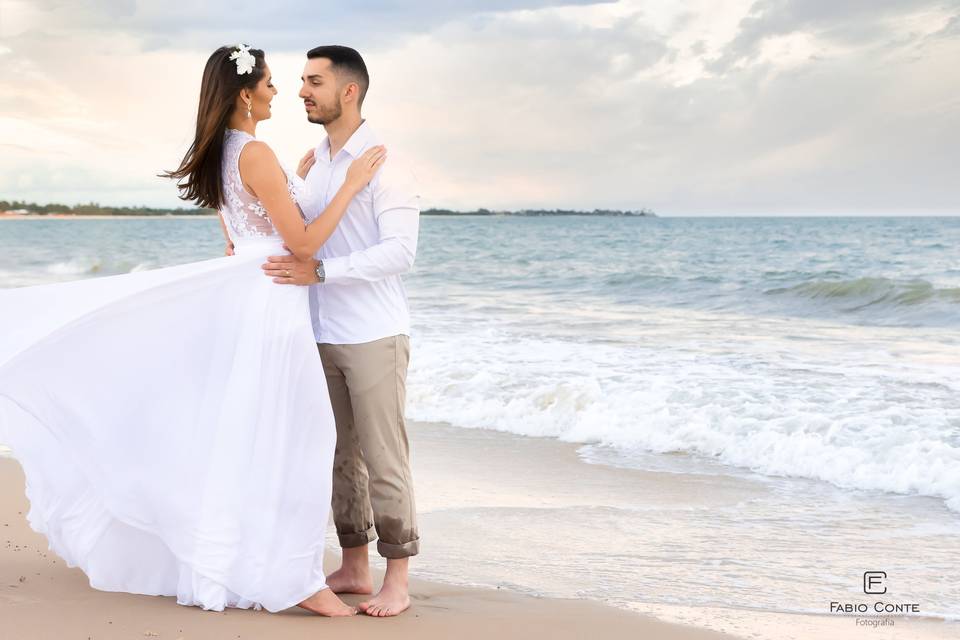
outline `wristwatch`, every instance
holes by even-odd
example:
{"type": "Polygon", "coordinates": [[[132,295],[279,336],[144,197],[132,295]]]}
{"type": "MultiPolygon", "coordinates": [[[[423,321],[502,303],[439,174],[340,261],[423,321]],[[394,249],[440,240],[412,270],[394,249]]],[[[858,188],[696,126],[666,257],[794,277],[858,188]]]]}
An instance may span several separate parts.
{"type": "Polygon", "coordinates": [[[325,273],[324,266],[322,260],[319,260],[315,270],[316,275],[317,275],[319,283],[324,283],[325,279],[325,273]]]}

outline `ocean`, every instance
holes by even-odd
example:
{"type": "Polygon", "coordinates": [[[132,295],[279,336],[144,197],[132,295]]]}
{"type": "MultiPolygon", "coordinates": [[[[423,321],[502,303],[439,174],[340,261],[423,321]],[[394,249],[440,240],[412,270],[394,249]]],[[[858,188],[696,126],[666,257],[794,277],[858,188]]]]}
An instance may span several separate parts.
{"type": "MultiPolygon", "coordinates": [[[[716,217],[690,218],[423,216],[416,267],[406,278],[413,318],[412,357],[408,383],[408,417],[467,439],[493,437],[505,447],[573,445],[583,472],[615,474],[590,481],[596,506],[622,511],[536,512],[526,525],[556,532],[560,518],[588,531],[592,523],[622,532],[645,522],[662,533],[641,553],[618,547],[616,563],[646,567],[653,575],[632,574],[647,597],[616,598],[630,576],[601,570],[596,580],[530,559],[530,574],[515,573],[508,582],[535,592],[651,606],[677,603],[823,613],[821,602],[837,585],[772,538],[821,534],[830,538],[833,562],[843,564],[845,551],[868,540],[870,553],[850,562],[849,573],[875,569],[869,562],[896,564],[890,555],[906,544],[917,555],[899,559],[901,575],[911,574],[910,594],[924,600],[926,614],[960,618],[960,586],[944,584],[934,568],[960,565],[960,344],[960,217],[716,217]],[[785,567],[808,582],[788,604],[770,592],[774,577],[752,584],[718,557],[708,588],[678,574],[667,590],[655,580],[658,552],[670,547],[669,530],[675,526],[691,533],[690,544],[668,556],[691,564],[708,555],[719,537],[737,532],[743,519],[751,522],[753,565],[774,576],[785,567]],[[648,471],[743,492],[730,506],[680,516],[674,507],[652,512],[639,483],[648,471]],[[763,558],[767,542],[787,555],[763,558]],[[554,588],[536,589],[555,570],[554,588]],[[862,518],[859,526],[840,527],[849,518],[862,518]]],[[[24,286],[137,271],[220,256],[224,244],[216,218],[91,220],[41,219],[0,221],[0,287],[24,286]]],[[[449,579],[461,560],[454,544],[445,570],[442,552],[427,573],[432,578],[449,579]]],[[[457,498],[448,503],[433,505],[437,527],[457,498]]],[[[545,495],[562,476],[536,485],[545,495]]],[[[478,584],[498,583],[494,570],[478,584]]]]}

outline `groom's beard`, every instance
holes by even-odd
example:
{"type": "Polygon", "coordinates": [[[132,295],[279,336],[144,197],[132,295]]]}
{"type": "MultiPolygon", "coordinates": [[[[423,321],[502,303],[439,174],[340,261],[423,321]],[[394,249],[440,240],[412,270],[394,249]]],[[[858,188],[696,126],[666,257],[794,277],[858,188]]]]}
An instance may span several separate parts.
{"type": "Polygon", "coordinates": [[[315,124],[327,125],[339,118],[342,114],[342,107],[339,102],[329,106],[323,106],[317,105],[314,111],[307,113],[308,121],[315,124]]]}

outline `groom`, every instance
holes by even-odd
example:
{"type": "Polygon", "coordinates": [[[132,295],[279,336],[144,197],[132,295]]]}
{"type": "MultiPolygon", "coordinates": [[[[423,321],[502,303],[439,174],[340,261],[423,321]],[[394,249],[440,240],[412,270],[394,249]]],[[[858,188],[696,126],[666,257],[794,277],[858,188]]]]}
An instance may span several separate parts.
{"type": "MultiPolygon", "coordinates": [[[[326,579],[334,593],[373,593],[367,544],[377,538],[377,550],[388,562],[382,589],[358,608],[371,616],[395,616],[409,607],[408,560],[420,550],[404,416],[405,381],[409,357],[409,314],[401,274],[411,269],[418,240],[419,196],[413,177],[389,159],[367,187],[355,197],[337,228],[312,261],[299,261],[292,256],[271,256],[263,270],[281,284],[309,285],[314,329],[336,421],[337,441],[334,463],[332,510],[343,555],[342,566],[326,579]]],[[[350,161],[381,141],[361,115],[361,107],[370,81],[361,54],[345,46],[321,46],[308,51],[301,92],[309,122],[325,126],[327,138],[304,156],[300,167],[309,169],[306,179],[318,211],[326,207],[343,182],[350,161]]]]}

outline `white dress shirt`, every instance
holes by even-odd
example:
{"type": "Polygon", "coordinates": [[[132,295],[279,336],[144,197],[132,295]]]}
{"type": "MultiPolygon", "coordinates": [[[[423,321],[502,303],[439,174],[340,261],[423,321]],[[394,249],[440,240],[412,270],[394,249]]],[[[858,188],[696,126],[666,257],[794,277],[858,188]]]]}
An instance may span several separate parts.
{"type": "MultiPolygon", "coordinates": [[[[418,237],[420,205],[419,189],[412,173],[402,165],[388,147],[387,159],[369,184],[352,201],[337,228],[315,256],[324,263],[326,282],[310,286],[310,300],[315,338],[318,343],[341,344],[356,344],[396,335],[410,335],[409,309],[401,274],[409,271],[414,262],[418,237]]],[[[350,163],[368,148],[382,143],[364,120],[336,156],[331,159],[329,139],[325,139],[315,150],[316,161],[305,178],[310,192],[310,218],[315,217],[327,206],[343,183],[350,163]]]]}

